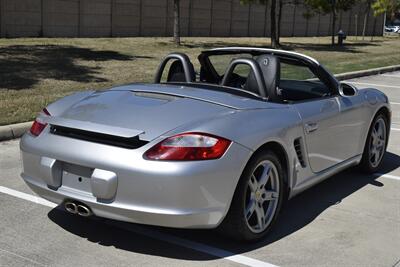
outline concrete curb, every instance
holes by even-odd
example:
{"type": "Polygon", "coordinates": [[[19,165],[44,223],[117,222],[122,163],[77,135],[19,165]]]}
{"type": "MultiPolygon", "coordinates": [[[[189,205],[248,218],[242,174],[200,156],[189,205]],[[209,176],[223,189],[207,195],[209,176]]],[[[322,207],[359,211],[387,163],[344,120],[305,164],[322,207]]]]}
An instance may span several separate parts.
{"type": "Polygon", "coordinates": [[[0,141],[3,141],[18,138],[22,136],[23,134],[29,130],[33,122],[26,122],[24,123],[12,124],[10,125],[0,126],[0,141]]]}
{"type": "MultiPolygon", "coordinates": [[[[375,75],[400,70],[400,65],[394,65],[390,66],[365,70],[350,72],[333,75],[339,80],[344,80],[356,78],[366,76],[375,75]]],[[[33,122],[27,122],[23,123],[14,124],[10,125],[0,126],[0,141],[4,141],[21,137],[25,132],[29,130],[33,122]]]]}
{"type": "Polygon", "coordinates": [[[391,66],[383,67],[365,70],[350,72],[333,75],[340,81],[344,80],[357,78],[365,76],[368,76],[380,74],[390,72],[396,71],[400,70],[400,65],[393,65],[391,66]]]}

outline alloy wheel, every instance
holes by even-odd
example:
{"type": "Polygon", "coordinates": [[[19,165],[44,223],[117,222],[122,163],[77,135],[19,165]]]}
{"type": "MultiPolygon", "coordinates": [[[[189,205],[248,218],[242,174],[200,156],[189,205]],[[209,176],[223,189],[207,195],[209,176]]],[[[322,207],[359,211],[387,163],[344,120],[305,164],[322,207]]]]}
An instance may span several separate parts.
{"type": "Polygon", "coordinates": [[[370,163],[373,168],[377,167],[380,163],[383,157],[385,151],[387,134],[386,133],[386,124],[384,119],[383,118],[379,118],[375,123],[372,130],[371,135],[370,141],[369,158],[370,163]]]}
{"type": "Polygon", "coordinates": [[[276,166],[269,160],[261,161],[254,170],[249,180],[247,185],[244,209],[244,214],[247,225],[252,232],[257,233],[263,232],[270,224],[274,216],[278,206],[280,182],[276,166]]]}

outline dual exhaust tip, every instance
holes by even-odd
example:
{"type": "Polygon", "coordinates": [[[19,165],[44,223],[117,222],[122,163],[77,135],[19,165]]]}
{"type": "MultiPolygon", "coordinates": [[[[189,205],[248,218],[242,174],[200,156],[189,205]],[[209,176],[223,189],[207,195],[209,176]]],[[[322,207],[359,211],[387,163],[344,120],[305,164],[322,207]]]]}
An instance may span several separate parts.
{"type": "Polygon", "coordinates": [[[78,215],[84,217],[88,217],[92,215],[92,210],[91,212],[90,208],[85,205],[84,204],[70,201],[68,201],[64,203],[64,207],[66,211],[72,214],[78,215]]]}

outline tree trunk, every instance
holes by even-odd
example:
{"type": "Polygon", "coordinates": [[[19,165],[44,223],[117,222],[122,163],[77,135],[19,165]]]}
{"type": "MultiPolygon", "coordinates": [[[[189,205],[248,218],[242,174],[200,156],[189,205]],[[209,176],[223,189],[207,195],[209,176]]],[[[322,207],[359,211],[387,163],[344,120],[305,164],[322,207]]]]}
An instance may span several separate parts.
{"type": "Polygon", "coordinates": [[[174,43],[179,46],[180,44],[180,4],[180,0],[174,0],[174,37],[174,43]]]}
{"type": "Polygon", "coordinates": [[[333,47],[335,44],[335,34],[336,22],[336,18],[337,20],[335,9],[333,9],[332,14],[332,20],[331,37],[331,43],[333,47]]]}
{"type": "Polygon", "coordinates": [[[375,32],[376,28],[377,19],[374,15],[374,18],[373,31],[371,36],[371,40],[372,42],[375,35],[376,31],[375,32]]]}
{"type": "Polygon", "coordinates": [[[279,0],[278,18],[277,27],[276,39],[277,45],[278,46],[280,47],[280,43],[281,27],[282,12],[283,6],[283,1],[285,0],[279,0]]]}
{"type": "Polygon", "coordinates": [[[271,16],[271,46],[272,48],[276,48],[277,47],[277,43],[276,36],[277,38],[276,23],[276,0],[272,0],[271,3],[270,18],[271,16]]]}
{"type": "Polygon", "coordinates": [[[370,11],[370,5],[367,1],[367,6],[365,12],[363,24],[362,39],[363,40],[365,39],[366,29],[369,15],[370,11]]]}

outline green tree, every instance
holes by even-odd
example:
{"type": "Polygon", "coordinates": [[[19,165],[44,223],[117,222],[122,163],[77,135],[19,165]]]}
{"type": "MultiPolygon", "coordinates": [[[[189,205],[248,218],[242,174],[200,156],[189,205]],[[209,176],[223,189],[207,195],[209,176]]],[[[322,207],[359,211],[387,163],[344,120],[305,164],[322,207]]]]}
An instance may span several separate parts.
{"type": "Polygon", "coordinates": [[[372,8],[374,11],[374,16],[377,16],[382,14],[385,13],[387,14],[387,18],[392,21],[395,17],[396,12],[399,12],[400,8],[400,0],[375,0],[373,4],[372,3],[372,8]]]}
{"type": "MultiPolygon", "coordinates": [[[[271,46],[272,48],[276,48],[280,46],[279,42],[279,38],[277,28],[277,22],[276,9],[277,5],[276,1],[284,1],[282,0],[271,0],[270,15],[271,21],[270,25],[271,39],[271,46]]],[[[240,3],[243,4],[260,3],[258,4],[266,5],[268,4],[268,0],[240,0],[240,3]]]]}
{"type": "Polygon", "coordinates": [[[326,14],[331,14],[332,16],[331,27],[331,41],[332,45],[335,45],[335,35],[336,21],[340,10],[344,10],[344,11],[348,10],[355,4],[356,0],[304,0],[304,3],[308,9],[309,14],[315,13],[326,14]]]}

